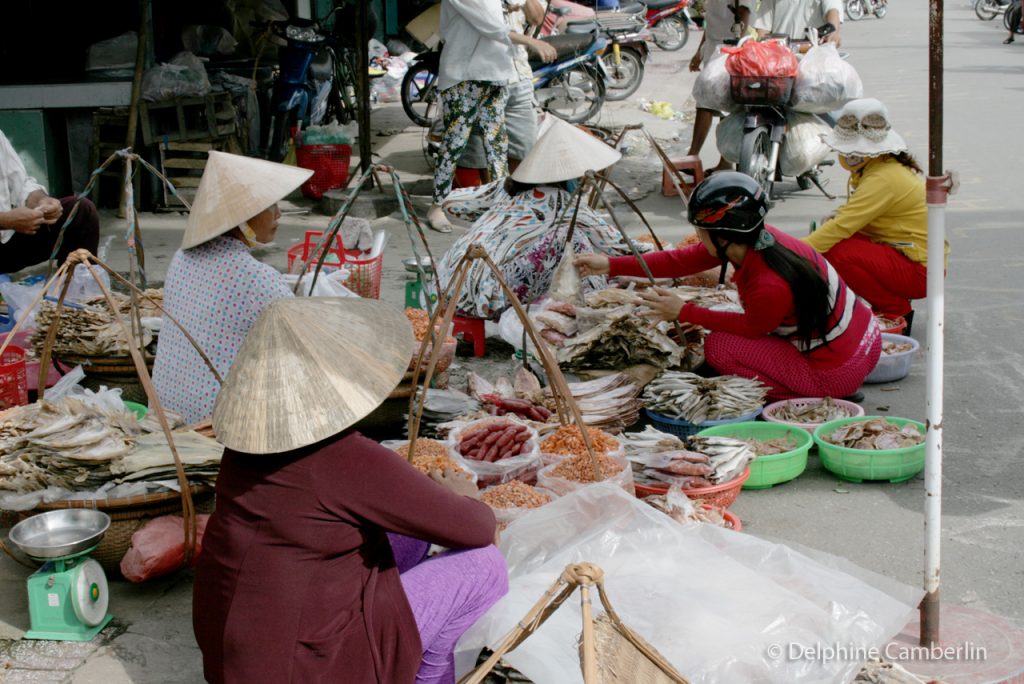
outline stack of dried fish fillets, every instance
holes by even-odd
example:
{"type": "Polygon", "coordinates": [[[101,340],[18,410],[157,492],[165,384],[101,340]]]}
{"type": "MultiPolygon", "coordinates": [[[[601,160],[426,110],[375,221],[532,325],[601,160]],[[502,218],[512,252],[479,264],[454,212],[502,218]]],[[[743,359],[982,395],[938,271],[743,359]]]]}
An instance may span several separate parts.
{"type": "MultiPolygon", "coordinates": [[[[174,465],[166,439],[160,431],[149,434],[131,411],[106,409],[74,397],[65,397],[54,401],[47,400],[12,409],[0,416],[0,490],[23,493],[54,487],[75,491],[92,491],[110,481],[120,482],[137,479],[153,480],[173,477],[174,465]]],[[[175,432],[175,440],[183,460],[187,476],[191,479],[213,481],[223,448],[214,441],[187,431],[175,432]]]]}
{"type": "MultiPolygon", "coordinates": [[[[643,405],[639,397],[642,387],[625,373],[613,373],[594,380],[583,382],[567,383],[570,391],[586,424],[616,435],[627,427],[631,426],[639,420],[639,413],[643,405]]],[[[550,388],[545,391],[550,395],[550,388]]]]}
{"type": "MultiPolygon", "coordinates": [[[[129,354],[129,342],[104,297],[95,297],[80,303],[66,303],[62,310],[53,352],[56,356],[125,356],[129,354]]],[[[31,340],[37,356],[41,353],[47,334],[56,317],[56,302],[43,300],[36,317],[37,329],[31,340]]],[[[139,297],[139,317],[146,318],[160,317],[161,313],[149,300],[139,297]]],[[[118,307],[119,313],[126,315],[130,312],[131,304],[129,297],[115,292],[111,294],[118,307]]],[[[152,332],[143,325],[142,331],[143,345],[148,346],[153,340],[152,332]]],[[[149,289],[144,292],[158,302],[162,302],[162,290],[149,289]]]]}

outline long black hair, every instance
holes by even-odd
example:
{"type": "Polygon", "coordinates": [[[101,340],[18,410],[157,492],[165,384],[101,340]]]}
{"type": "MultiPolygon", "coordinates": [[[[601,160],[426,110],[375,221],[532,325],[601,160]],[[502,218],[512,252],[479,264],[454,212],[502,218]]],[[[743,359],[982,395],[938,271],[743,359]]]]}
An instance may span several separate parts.
{"type": "Polygon", "coordinates": [[[892,158],[904,166],[910,169],[916,173],[922,175],[925,173],[915,158],[908,151],[902,151],[898,153],[891,154],[892,158]]]}
{"type": "MultiPolygon", "coordinates": [[[[759,250],[767,266],[781,277],[789,286],[793,297],[797,322],[797,338],[806,349],[816,337],[826,342],[833,305],[829,299],[829,284],[812,262],[776,241],[771,245],[759,250]]],[[[720,247],[721,255],[728,243],[745,244],[752,250],[761,231],[767,229],[763,225],[758,229],[744,233],[724,230],[709,230],[713,243],[720,247]],[[725,244],[720,243],[718,238],[724,238],[725,244]]]]}

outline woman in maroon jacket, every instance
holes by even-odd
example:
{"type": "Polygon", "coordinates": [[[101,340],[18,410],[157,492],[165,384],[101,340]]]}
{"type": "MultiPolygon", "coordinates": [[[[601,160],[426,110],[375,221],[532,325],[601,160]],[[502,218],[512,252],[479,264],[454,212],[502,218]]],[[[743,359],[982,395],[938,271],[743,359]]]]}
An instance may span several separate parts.
{"type": "Polygon", "coordinates": [[[404,373],[414,337],[403,314],[373,300],[301,298],[274,302],[263,312],[244,343],[217,399],[212,425],[225,448],[217,484],[217,507],[206,529],[194,587],[193,626],[203,657],[205,678],[211,682],[279,683],[454,682],[453,650],[459,637],[508,589],[505,561],[493,544],[497,530],[492,510],[476,499],[476,485],[446,473],[427,478],[394,453],[348,428],[375,408],[391,392],[404,373]],[[430,542],[454,549],[426,560],[430,542]]]}
{"type": "MultiPolygon", "coordinates": [[[[705,338],[705,356],[709,365],[720,373],[760,379],[770,387],[768,398],[774,400],[805,396],[843,397],[855,392],[877,363],[881,348],[880,332],[869,308],[845,285],[831,265],[806,244],[763,223],[768,208],[761,187],[750,177],[736,172],[718,172],[696,187],[690,199],[688,215],[702,242],[685,249],[650,253],[643,258],[655,277],[683,277],[720,265],[722,283],[728,263],[735,268],[734,278],[744,313],[716,312],[687,302],[663,288],[637,293],[654,317],[691,322],[713,331],[705,338]]],[[[645,275],[634,257],[582,256],[575,261],[582,275],[645,275]]]]}

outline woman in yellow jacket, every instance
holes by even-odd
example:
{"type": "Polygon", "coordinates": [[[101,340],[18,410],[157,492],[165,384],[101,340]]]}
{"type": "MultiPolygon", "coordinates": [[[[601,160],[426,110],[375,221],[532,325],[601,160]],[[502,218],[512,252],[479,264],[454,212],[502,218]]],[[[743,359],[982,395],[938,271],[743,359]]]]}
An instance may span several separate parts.
{"type": "Polygon", "coordinates": [[[903,316],[908,322],[907,335],[913,318],[911,300],[925,298],[927,291],[927,212],[923,171],[907,150],[905,142],[891,127],[887,110],[881,102],[871,98],[851,101],[842,110],[833,131],[825,137],[825,142],[838,153],[840,164],[850,172],[848,201],[805,240],[816,250],[824,255],[855,293],[868,301],[875,313],[891,317],[903,316]]]}

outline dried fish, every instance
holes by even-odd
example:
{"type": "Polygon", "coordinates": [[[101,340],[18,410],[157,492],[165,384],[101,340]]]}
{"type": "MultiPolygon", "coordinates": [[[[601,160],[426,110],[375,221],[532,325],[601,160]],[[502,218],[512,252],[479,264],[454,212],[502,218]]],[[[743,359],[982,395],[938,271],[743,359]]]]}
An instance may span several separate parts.
{"type": "Polygon", "coordinates": [[[554,300],[577,305],[583,303],[582,285],[580,277],[575,265],[575,253],[572,242],[570,240],[565,246],[562,256],[553,276],[552,286],[549,295],[554,300]]]}
{"type": "Polygon", "coordinates": [[[925,436],[912,424],[900,426],[890,422],[883,418],[875,418],[869,420],[852,422],[838,428],[829,435],[823,435],[823,439],[830,443],[849,448],[868,450],[888,450],[915,446],[925,442],[925,436]]]}
{"type": "Polygon", "coordinates": [[[888,340],[884,340],[882,344],[882,355],[891,355],[903,353],[913,350],[914,346],[912,343],[902,343],[888,340]]]}
{"type": "MultiPolygon", "coordinates": [[[[126,356],[129,352],[129,342],[104,297],[94,297],[74,306],[68,305],[62,309],[53,351],[57,355],[110,356],[126,356]]],[[[40,355],[47,335],[56,318],[56,303],[45,299],[41,304],[36,318],[37,328],[31,340],[36,356],[40,355]]],[[[151,301],[139,297],[138,302],[140,317],[147,318],[160,317],[161,313],[151,301]]],[[[131,310],[131,298],[115,292],[111,294],[120,315],[128,314],[131,310]]],[[[141,332],[143,346],[148,346],[153,340],[153,333],[143,325],[141,332]]],[[[143,293],[162,303],[162,290],[149,289],[143,293]]]]}
{"type": "Polygon", "coordinates": [[[789,400],[773,411],[773,417],[785,422],[804,423],[823,423],[831,420],[854,416],[853,411],[845,406],[839,405],[830,397],[824,397],[821,401],[806,403],[789,400]]]}
{"type": "Polygon", "coordinates": [[[699,425],[706,421],[732,418],[753,412],[763,405],[768,388],[757,380],[733,376],[722,376],[714,378],[704,378],[693,373],[672,371],[665,371],[644,389],[643,400],[647,408],[657,413],[699,425]]]}
{"type": "Polygon", "coordinates": [[[740,439],[751,446],[757,456],[764,456],[785,453],[792,450],[796,447],[796,440],[789,437],[781,437],[777,438],[762,440],[748,438],[740,439]]]}

